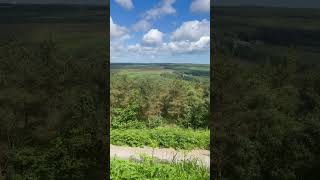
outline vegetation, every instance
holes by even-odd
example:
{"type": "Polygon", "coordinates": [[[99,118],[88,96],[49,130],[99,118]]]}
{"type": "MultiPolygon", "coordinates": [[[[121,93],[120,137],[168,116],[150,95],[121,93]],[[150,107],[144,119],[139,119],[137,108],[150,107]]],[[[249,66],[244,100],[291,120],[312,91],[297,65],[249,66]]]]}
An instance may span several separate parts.
{"type": "MultiPolygon", "coordinates": [[[[189,150],[196,149],[209,149],[210,139],[210,133],[208,129],[209,109],[209,65],[181,64],[111,64],[111,80],[110,84],[111,112],[111,126],[110,143],[116,145],[124,146],[141,147],[145,146],[157,148],[164,148],[185,149],[189,150]]],[[[209,179],[209,170],[198,165],[192,162],[174,163],[164,163],[146,159],[142,162],[125,161],[116,159],[111,161],[111,179],[209,179]]]]}
{"type": "Polygon", "coordinates": [[[314,32],[319,29],[317,18],[319,14],[312,10],[307,10],[267,8],[217,8],[215,17],[216,27],[220,28],[216,35],[217,41],[217,56],[213,64],[213,72],[211,81],[212,87],[212,108],[214,132],[212,135],[213,139],[213,164],[211,165],[215,179],[280,179],[284,180],[295,179],[306,179],[310,180],[319,178],[320,140],[319,122],[320,114],[320,67],[318,61],[320,56],[318,40],[319,34],[314,32]],[[297,32],[302,32],[313,36],[304,36],[297,32]],[[281,19],[281,22],[273,21],[274,18],[281,19]]]}
{"type": "Polygon", "coordinates": [[[178,180],[183,180],[187,179],[192,180],[209,179],[210,175],[208,169],[207,169],[196,164],[196,162],[190,162],[172,163],[158,162],[149,157],[143,157],[142,162],[138,162],[127,160],[111,159],[111,178],[115,180],[122,179],[133,179],[137,180],[152,179],[157,179],[178,180]]]}
{"type": "MultiPolygon", "coordinates": [[[[111,126],[110,143],[116,145],[139,147],[147,146],[152,147],[183,149],[191,150],[194,149],[209,149],[210,139],[210,134],[208,129],[209,109],[209,65],[181,64],[111,64],[111,97],[111,126]]],[[[209,179],[209,170],[200,166],[194,162],[170,163],[159,162],[149,158],[144,158],[142,162],[135,162],[128,160],[121,160],[115,159],[111,160],[111,179],[209,179]]]]}
{"type": "MultiPolygon", "coordinates": [[[[173,124],[185,128],[191,128],[195,129],[204,128],[208,128],[209,88],[209,77],[189,76],[182,72],[189,72],[193,70],[186,66],[184,70],[175,71],[169,67],[182,68],[186,65],[163,65],[159,64],[143,65],[125,65],[121,68],[117,63],[115,66],[111,66],[111,121],[113,129],[124,128],[133,128],[136,126],[140,127],[145,125],[148,128],[152,128],[167,124],[173,124]]],[[[208,73],[208,65],[206,71],[208,73]]]]}
{"type": "MultiPolygon", "coordinates": [[[[0,178],[20,180],[30,179],[101,179],[105,176],[107,149],[106,143],[104,115],[105,111],[104,98],[106,58],[106,50],[92,49],[85,51],[83,44],[68,50],[71,44],[79,42],[66,37],[71,35],[66,29],[75,33],[78,37],[82,34],[83,40],[87,40],[87,34],[108,42],[107,35],[101,36],[98,32],[104,31],[105,27],[101,25],[100,29],[93,28],[88,24],[77,23],[71,24],[67,15],[53,25],[49,17],[44,17],[43,11],[60,14],[62,9],[48,6],[27,5],[17,6],[1,8],[0,15],[1,32],[0,45],[0,165],[0,178]],[[77,30],[77,26],[86,27],[86,31],[81,32],[81,28],[77,30]],[[34,21],[34,17],[43,18],[40,22],[34,21]],[[56,29],[61,30],[59,35],[56,29]],[[9,22],[5,19],[13,19],[9,22]]],[[[70,15],[75,10],[81,7],[74,7],[64,6],[64,12],[70,15]]],[[[83,16],[91,17],[87,11],[83,10],[83,16]]],[[[96,41],[96,47],[106,47],[98,45],[100,41],[96,41]]],[[[104,12],[104,8],[100,6],[100,10],[104,12]]],[[[94,21],[91,25],[98,22],[94,21]]]]}
{"type": "Polygon", "coordinates": [[[208,149],[210,142],[210,134],[208,130],[197,130],[195,131],[190,129],[174,128],[166,128],[160,127],[162,128],[148,129],[130,129],[120,130],[116,129],[111,131],[110,140],[111,144],[118,145],[123,145],[137,147],[147,146],[152,147],[170,148],[181,149],[208,149]]]}

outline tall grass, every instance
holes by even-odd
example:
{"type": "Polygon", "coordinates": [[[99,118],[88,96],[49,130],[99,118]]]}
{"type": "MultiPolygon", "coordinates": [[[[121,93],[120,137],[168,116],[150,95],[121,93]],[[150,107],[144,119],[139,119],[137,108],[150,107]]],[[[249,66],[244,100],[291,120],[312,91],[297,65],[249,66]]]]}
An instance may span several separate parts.
{"type": "Polygon", "coordinates": [[[141,162],[137,162],[128,160],[112,159],[111,162],[111,179],[114,180],[126,179],[127,180],[149,180],[147,179],[158,180],[162,179],[171,180],[206,180],[210,178],[209,170],[207,168],[197,165],[196,162],[192,162],[186,161],[178,163],[167,163],[156,161],[149,157],[144,157],[141,162]]]}
{"type": "Polygon", "coordinates": [[[111,129],[111,135],[110,139],[112,144],[117,145],[136,147],[141,147],[145,146],[166,148],[183,149],[189,150],[190,149],[209,149],[210,139],[210,134],[209,130],[196,130],[179,128],[163,127],[152,129],[111,129]]]}

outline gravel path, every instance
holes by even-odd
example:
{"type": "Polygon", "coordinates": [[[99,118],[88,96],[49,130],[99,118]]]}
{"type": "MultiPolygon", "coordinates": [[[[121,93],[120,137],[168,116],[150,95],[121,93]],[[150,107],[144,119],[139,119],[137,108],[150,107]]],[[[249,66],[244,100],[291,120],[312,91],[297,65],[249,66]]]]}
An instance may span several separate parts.
{"type": "Polygon", "coordinates": [[[111,158],[116,157],[120,159],[126,159],[124,160],[132,159],[139,160],[140,154],[144,154],[158,159],[162,161],[179,162],[179,161],[190,160],[197,160],[198,164],[200,164],[209,168],[210,164],[210,151],[208,150],[190,150],[192,151],[180,150],[179,151],[169,148],[158,148],[142,147],[144,148],[136,147],[130,147],[120,146],[110,145],[110,152],[111,158]]]}

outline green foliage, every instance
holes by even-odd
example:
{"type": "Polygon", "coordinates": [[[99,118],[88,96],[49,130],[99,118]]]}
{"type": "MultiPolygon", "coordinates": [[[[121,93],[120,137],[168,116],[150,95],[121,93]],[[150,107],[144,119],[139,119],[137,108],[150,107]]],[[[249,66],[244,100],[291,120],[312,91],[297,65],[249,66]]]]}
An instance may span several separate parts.
{"type": "Polygon", "coordinates": [[[112,129],[110,137],[111,144],[118,145],[123,145],[135,147],[139,147],[146,146],[166,148],[185,149],[208,149],[210,142],[210,134],[208,130],[197,130],[177,128],[170,128],[161,127],[153,129],[142,129],[144,130],[136,129],[124,129],[126,130],[112,129]]]}
{"type": "Polygon", "coordinates": [[[113,109],[113,111],[112,115],[114,121],[119,121],[117,122],[125,123],[129,121],[133,121],[137,120],[138,117],[137,116],[138,106],[134,105],[129,105],[128,107],[122,108],[117,108],[113,109]]]}
{"type": "Polygon", "coordinates": [[[210,178],[209,170],[196,164],[196,162],[167,163],[162,162],[158,162],[150,158],[145,158],[139,163],[135,162],[126,160],[112,159],[111,162],[111,178],[115,180],[122,179],[132,179],[138,180],[153,179],[182,180],[188,179],[191,180],[205,180],[210,178]]]}
{"type": "Polygon", "coordinates": [[[91,176],[84,172],[95,172],[94,168],[99,168],[99,155],[91,152],[97,152],[97,147],[102,146],[92,136],[91,134],[84,131],[77,130],[73,130],[65,137],[58,137],[51,142],[48,147],[43,149],[38,147],[25,147],[15,150],[12,154],[12,160],[13,172],[12,179],[20,180],[25,179],[86,179],[91,176]]]}
{"type": "Polygon", "coordinates": [[[85,179],[90,176],[95,178],[102,177],[96,171],[104,166],[97,155],[97,151],[103,152],[103,132],[105,127],[103,117],[103,94],[104,82],[103,78],[104,66],[102,58],[92,59],[74,59],[67,54],[62,53],[52,38],[41,43],[32,45],[14,40],[7,42],[0,47],[0,72],[1,76],[0,107],[0,144],[6,144],[8,157],[4,157],[9,163],[6,169],[6,177],[16,179],[85,179]],[[97,170],[92,169],[94,166],[97,170]]]}
{"type": "MultiPolygon", "coordinates": [[[[111,110],[111,126],[110,143],[114,145],[138,147],[148,146],[153,147],[183,149],[187,150],[196,149],[209,149],[210,139],[210,135],[208,128],[209,87],[207,74],[208,72],[208,65],[192,65],[150,64],[146,65],[134,64],[111,64],[111,110]]],[[[209,171],[195,164],[186,162],[177,164],[159,163],[149,159],[144,159],[144,161],[139,163],[127,161],[116,160],[112,160],[111,165],[111,179],[209,179],[209,171]]]]}
{"type": "MultiPolygon", "coordinates": [[[[177,76],[170,76],[170,78],[162,74],[159,76],[158,70],[152,64],[139,69],[140,71],[130,69],[130,68],[135,68],[135,65],[123,65],[123,68],[111,69],[111,71],[114,71],[111,76],[111,108],[112,112],[111,117],[111,122],[113,127],[118,126],[122,123],[127,123],[129,120],[134,121],[146,122],[147,127],[152,128],[159,126],[164,123],[174,123],[186,128],[204,128],[208,127],[209,103],[209,86],[208,82],[199,77],[194,76],[194,79],[186,80],[177,76]],[[153,73],[155,71],[153,75],[148,75],[153,73]]],[[[197,68],[197,66],[190,66],[185,65],[189,68],[197,68]]],[[[173,69],[179,67],[178,65],[169,67],[173,69]]]]}
{"type": "Polygon", "coordinates": [[[132,104],[127,107],[123,108],[116,108],[112,110],[112,114],[111,127],[115,129],[123,129],[132,128],[141,129],[146,127],[146,123],[137,120],[138,116],[137,117],[138,106],[136,105],[132,105],[132,104]]]}
{"type": "Polygon", "coordinates": [[[283,56],[283,60],[276,63],[244,64],[239,63],[226,57],[222,60],[215,63],[215,75],[213,79],[213,114],[216,124],[214,124],[216,129],[214,143],[215,141],[213,155],[215,159],[213,166],[215,170],[215,177],[230,179],[299,179],[316,179],[320,167],[318,162],[320,149],[316,144],[320,143],[320,135],[317,130],[319,126],[319,91],[317,83],[309,83],[312,82],[317,82],[320,76],[319,66],[307,66],[301,62],[297,62],[295,54],[291,52],[283,56]]]}
{"type": "Polygon", "coordinates": [[[132,121],[132,120],[125,122],[118,121],[114,120],[111,125],[112,127],[112,129],[131,129],[129,128],[138,129],[143,129],[147,127],[145,122],[138,121],[136,120],[132,121]]]}
{"type": "MultiPolygon", "coordinates": [[[[106,164],[105,159],[105,126],[104,118],[105,110],[104,103],[107,48],[105,44],[108,35],[104,31],[105,7],[65,6],[14,5],[0,11],[0,117],[0,178],[21,180],[32,179],[102,179],[106,164]]],[[[0,5],[1,9],[8,5],[0,5]]]]}
{"type": "Polygon", "coordinates": [[[213,170],[212,177],[218,180],[226,179],[230,180],[237,179],[259,179],[263,180],[274,179],[288,180],[299,179],[315,180],[320,178],[319,154],[320,150],[319,117],[320,108],[319,89],[320,68],[319,63],[319,39],[317,18],[319,14],[318,10],[304,9],[244,7],[238,8],[218,7],[213,10],[220,20],[215,21],[220,30],[214,33],[216,54],[212,64],[211,94],[213,98],[211,102],[211,110],[214,130],[213,139],[213,145],[211,154],[214,160],[211,166],[213,170]],[[297,20],[303,17],[306,21],[297,20]]]}
{"type": "Polygon", "coordinates": [[[162,126],[164,124],[165,120],[163,117],[159,116],[154,116],[156,117],[152,117],[148,119],[148,128],[156,128],[162,126]]]}

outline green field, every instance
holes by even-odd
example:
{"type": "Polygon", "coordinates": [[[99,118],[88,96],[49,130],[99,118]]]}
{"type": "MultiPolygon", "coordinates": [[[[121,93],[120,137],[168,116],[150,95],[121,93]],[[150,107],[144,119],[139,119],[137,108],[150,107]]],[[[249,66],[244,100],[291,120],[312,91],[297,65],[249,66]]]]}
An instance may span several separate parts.
{"type": "Polygon", "coordinates": [[[209,65],[191,64],[151,64],[117,63],[111,63],[111,75],[116,74],[126,75],[131,78],[149,78],[165,80],[178,78],[182,77],[186,80],[199,80],[209,82],[209,76],[210,72],[209,65]]]}

